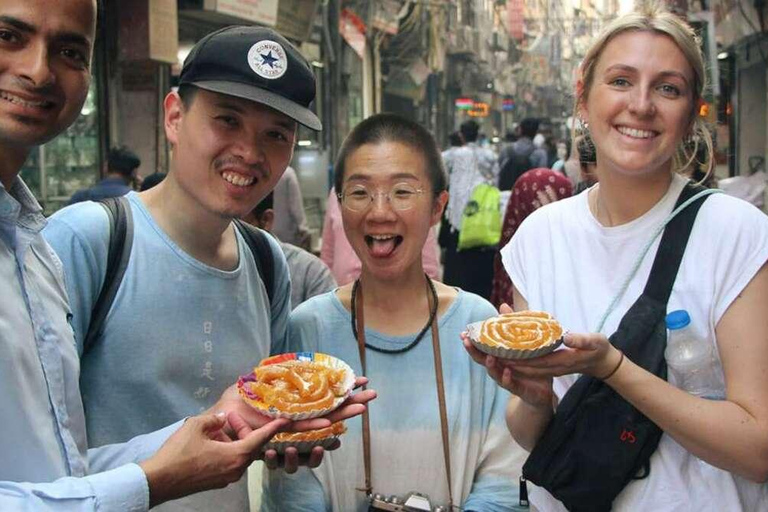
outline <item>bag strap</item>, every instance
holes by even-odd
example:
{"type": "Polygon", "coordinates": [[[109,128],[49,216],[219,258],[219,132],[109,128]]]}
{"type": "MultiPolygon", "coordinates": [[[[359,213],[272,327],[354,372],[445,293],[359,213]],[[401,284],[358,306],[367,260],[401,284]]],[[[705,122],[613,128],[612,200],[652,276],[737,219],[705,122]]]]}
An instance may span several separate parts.
{"type": "Polygon", "coordinates": [[[250,224],[239,219],[234,220],[235,225],[243,237],[251,252],[258,270],[260,277],[264,283],[270,304],[272,303],[274,295],[274,256],[266,234],[260,229],[250,224]]]}
{"type": "Polygon", "coordinates": [[[92,309],[90,321],[83,345],[83,354],[85,354],[102,333],[105,319],[111,307],[122,280],[130,258],[133,239],[133,220],[130,204],[126,196],[101,198],[97,201],[108,213],[110,230],[106,272],[100,292],[92,309]]]}
{"type": "Polygon", "coordinates": [[[702,194],[708,190],[701,186],[689,184],[682,191],[678,199],[673,213],[674,217],[669,221],[663,233],[657,253],[653,263],[649,279],[644,290],[645,294],[657,300],[663,304],[667,304],[697,215],[700,208],[711,193],[702,194]]]}
{"type": "MultiPolygon", "coordinates": [[[[444,460],[449,496],[449,506],[453,509],[453,499],[451,479],[450,452],[447,414],[439,336],[439,331],[437,325],[437,314],[432,319],[431,326],[436,382],[440,418],[444,460]]],[[[365,481],[364,490],[369,497],[373,493],[372,483],[370,425],[369,412],[367,408],[363,415],[363,446],[365,481]]],[[[363,377],[367,375],[364,317],[363,294],[359,294],[356,316],[357,340],[363,373],[363,377]]],[[[436,305],[428,283],[427,292],[430,310],[436,305]]]]}
{"type": "MultiPolygon", "coordinates": [[[[688,182],[678,197],[675,207],[668,217],[658,226],[639,255],[629,274],[603,314],[594,332],[601,332],[607,319],[613,311],[634,277],[647,253],[658,236],[664,232],[663,240],[668,244],[679,236],[683,234],[686,245],[698,210],[706,197],[713,194],[723,192],[716,189],[710,189],[688,182]],[[675,222],[672,230],[680,230],[678,234],[666,235],[668,225],[684,211],[692,210],[680,221],[675,222]],[[687,207],[701,198],[693,209],[687,207]],[[690,226],[685,226],[685,222],[690,222],[690,226]]],[[[665,304],[669,296],[685,248],[685,244],[675,249],[663,249],[664,254],[670,256],[679,253],[680,259],[675,265],[669,265],[669,262],[658,258],[663,246],[660,244],[654,264],[650,275],[654,277],[653,270],[665,269],[665,279],[672,278],[665,296],[662,292],[658,297],[665,304]]],[[[654,294],[658,291],[654,284],[654,294]]],[[[646,284],[646,291],[651,291],[646,284]]]]}

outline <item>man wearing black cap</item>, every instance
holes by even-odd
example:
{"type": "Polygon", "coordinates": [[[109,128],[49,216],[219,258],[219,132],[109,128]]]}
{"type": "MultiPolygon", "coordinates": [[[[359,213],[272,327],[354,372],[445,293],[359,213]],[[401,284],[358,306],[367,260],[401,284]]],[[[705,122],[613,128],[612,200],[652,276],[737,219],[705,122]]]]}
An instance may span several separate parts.
{"type": "MultiPolygon", "coordinates": [[[[321,122],[309,108],[315,93],[315,80],[309,64],[289,42],[271,29],[255,27],[230,27],[210,34],[198,42],[184,62],[178,91],[169,93],[165,100],[164,128],[173,149],[167,177],[153,189],[127,195],[133,220],[131,257],[100,336],[84,347],[92,310],[104,279],[109,237],[109,219],[99,204],[85,203],[65,208],[53,216],[44,234],[62,259],[73,304],[72,323],[81,353],[83,399],[87,411],[89,443],[95,446],[121,441],[133,435],[210,407],[224,390],[271,352],[282,352],[290,306],[290,286],[286,261],[276,240],[267,237],[274,264],[273,296],[269,299],[252,254],[233,220],[250,212],[272,189],[291,160],[298,123],[319,131],[321,122]]],[[[247,511],[248,507],[246,484],[242,481],[235,485],[163,505],[163,510],[247,511]]],[[[316,449],[311,464],[318,464],[322,451],[316,449]]]]}
{"type": "MultiPolygon", "coordinates": [[[[230,387],[213,409],[223,415],[205,414],[189,417],[162,430],[132,439],[126,443],[90,449],[86,441],[86,418],[79,386],[80,366],[61,265],[40,233],[46,223],[40,206],[18,173],[34,148],[54,138],[76,120],[87,94],[96,21],[96,0],[3,0],[0,4],[0,220],[0,279],[3,295],[0,304],[0,412],[3,424],[0,446],[0,511],[142,512],[169,499],[222,486],[238,478],[278,428],[285,427],[285,419],[268,422],[244,410],[252,426],[264,425],[254,432],[235,411],[243,411],[243,404],[230,387]],[[223,428],[227,420],[241,440],[232,442],[223,428]]],[[[359,403],[333,412],[336,421],[353,409],[361,413],[359,403]]],[[[304,423],[303,428],[326,426],[331,418],[304,423]]],[[[350,400],[362,402],[366,395],[350,400]]]]}

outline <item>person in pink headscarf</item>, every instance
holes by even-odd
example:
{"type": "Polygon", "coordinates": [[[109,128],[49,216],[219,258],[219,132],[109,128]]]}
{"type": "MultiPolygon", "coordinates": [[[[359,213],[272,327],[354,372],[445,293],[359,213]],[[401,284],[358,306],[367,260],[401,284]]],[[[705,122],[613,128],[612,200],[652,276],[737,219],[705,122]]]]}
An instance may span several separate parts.
{"type": "MultiPolygon", "coordinates": [[[[540,207],[572,195],[573,186],[570,180],[560,172],[545,168],[535,168],[524,173],[516,181],[509,200],[503,222],[501,239],[498,247],[503,247],[507,244],[523,221],[534,211],[540,207]]],[[[511,306],[513,299],[513,287],[510,279],[503,267],[499,253],[497,253],[494,262],[494,275],[492,284],[491,303],[498,308],[501,304],[505,303],[511,306]]]]}

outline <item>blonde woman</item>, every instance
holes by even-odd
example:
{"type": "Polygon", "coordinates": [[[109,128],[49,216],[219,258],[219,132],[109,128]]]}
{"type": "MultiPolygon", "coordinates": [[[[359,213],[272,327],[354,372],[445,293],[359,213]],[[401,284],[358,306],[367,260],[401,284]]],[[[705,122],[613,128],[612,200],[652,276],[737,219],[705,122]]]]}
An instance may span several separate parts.
{"type": "MultiPolygon", "coordinates": [[[[724,399],[715,401],[694,396],[638,366],[607,340],[644,288],[660,238],[656,238],[622,295],[621,289],[653,231],[668,217],[687,180],[676,173],[688,163],[680,152],[690,138],[706,141],[711,159],[711,141],[697,114],[705,84],[704,67],[697,40],[690,26],[669,13],[651,7],[613,21],[596,40],[584,59],[576,91],[578,116],[586,123],[596,147],[598,183],[583,193],[537,210],[524,222],[502,253],[503,263],[514,284],[514,308],[547,310],[572,332],[566,337],[564,350],[526,362],[510,363],[485,357],[467,347],[475,361],[485,365],[493,378],[514,395],[508,406],[507,421],[512,437],[528,450],[535,448],[555,414],[556,406],[581,373],[601,380],[656,424],[664,432],[650,460],[649,476],[629,482],[613,501],[613,511],[734,510],[768,510],[768,294],[768,218],[745,202],[721,194],[710,196],[699,211],[667,305],[667,311],[687,309],[698,341],[714,348],[716,363],[724,374],[724,399]],[[608,308],[615,296],[616,308],[608,308]]],[[[562,504],[540,487],[531,489],[531,502],[540,511],[565,510],[562,504]]]]}

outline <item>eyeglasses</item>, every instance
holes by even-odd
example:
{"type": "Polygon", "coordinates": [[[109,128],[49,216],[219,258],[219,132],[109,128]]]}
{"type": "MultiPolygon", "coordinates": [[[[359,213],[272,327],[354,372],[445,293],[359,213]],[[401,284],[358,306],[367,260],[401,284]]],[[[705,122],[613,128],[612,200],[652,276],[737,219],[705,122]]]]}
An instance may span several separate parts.
{"type": "Polygon", "coordinates": [[[360,212],[369,208],[373,203],[376,197],[379,196],[385,197],[393,209],[400,211],[411,209],[416,203],[419,197],[424,193],[424,189],[418,189],[411,185],[406,183],[401,183],[393,186],[390,190],[385,192],[380,190],[372,192],[362,185],[354,185],[347,188],[338,196],[344,207],[351,211],[360,212]]]}

